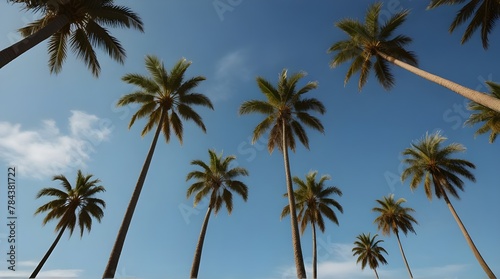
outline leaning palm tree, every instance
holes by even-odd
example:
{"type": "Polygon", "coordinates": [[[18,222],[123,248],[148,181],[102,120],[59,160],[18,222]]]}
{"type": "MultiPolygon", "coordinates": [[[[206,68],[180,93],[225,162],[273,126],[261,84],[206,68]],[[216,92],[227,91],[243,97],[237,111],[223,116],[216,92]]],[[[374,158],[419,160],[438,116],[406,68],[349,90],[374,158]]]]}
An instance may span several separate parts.
{"type": "MultiPolygon", "coordinates": [[[[317,255],[316,232],[316,224],[323,233],[325,230],[325,224],[323,216],[324,216],[334,223],[338,225],[338,219],[332,207],[336,208],[339,212],[343,213],[343,208],[338,202],[330,197],[331,195],[335,194],[341,196],[342,194],[341,190],[334,186],[325,187],[325,182],[331,178],[326,175],[321,176],[320,180],[316,182],[317,171],[311,171],[306,176],[306,182],[295,176],[292,181],[299,187],[294,192],[296,203],[296,207],[299,212],[298,215],[298,221],[301,222],[301,234],[303,234],[308,224],[311,224],[312,232],[313,254],[312,270],[313,278],[317,278],[317,255]]],[[[285,206],[282,211],[281,219],[290,214],[290,206],[285,206]]]]}
{"type": "Polygon", "coordinates": [[[264,114],[265,118],[262,122],[257,125],[253,132],[253,143],[267,131],[270,130],[268,141],[268,150],[271,154],[276,146],[283,153],[288,200],[290,209],[292,241],[295,263],[297,271],[297,277],[301,279],[306,278],[306,274],[303,259],[295,205],[295,200],[292,185],[288,152],[288,148],[295,152],[295,135],[306,148],[309,148],[309,140],[302,124],[324,133],[324,128],[319,119],[311,115],[308,111],[315,111],[323,115],[325,111],[324,105],[318,100],[314,98],[303,98],[302,95],[317,87],[317,82],[309,82],[303,87],[297,90],[296,87],[299,80],[305,76],[305,73],[299,72],[288,77],[286,68],[279,74],[278,86],[274,87],[270,82],[261,77],[257,77],[257,83],[261,91],[266,97],[267,101],[257,100],[252,100],[246,101],[240,106],[239,114],[259,113],[264,114]]]}
{"type": "Polygon", "coordinates": [[[408,166],[402,173],[401,178],[403,182],[410,177],[410,189],[415,190],[423,180],[425,193],[428,199],[431,200],[433,195],[432,190],[438,199],[443,198],[453,216],[461,230],[474,255],[489,278],[497,278],[495,276],[479,252],[462,222],[449,199],[448,193],[459,200],[459,196],[457,189],[463,191],[463,180],[458,176],[462,176],[474,182],[475,178],[469,169],[474,169],[475,165],[467,160],[452,158],[455,153],[464,151],[465,147],[457,143],[453,143],[447,146],[442,146],[442,143],[447,139],[438,132],[431,134],[426,134],[424,138],[415,143],[411,143],[411,148],[404,149],[403,155],[407,157],[402,161],[408,166]]]}
{"type": "Polygon", "coordinates": [[[97,185],[101,181],[98,179],[91,180],[93,175],[84,175],[78,169],[75,187],[74,188],[64,175],[58,175],[53,177],[53,181],[59,180],[64,189],[52,188],[43,188],[37,194],[36,198],[40,198],[46,196],[55,198],[41,206],[36,210],[35,215],[46,212],[48,213],[43,220],[43,225],[52,220],[59,220],[55,228],[59,232],[55,240],[38,265],[30,276],[30,278],[35,278],[40,271],[58,243],[64,232],[68,229],[71,237],[75,227],[79,227],[81,236],[82,237],[85,229],[90,233],[92,226],[92,219],[95,218],[99,223],[104,215],[105,202],[101,199],[95,197],[96,194],[106,191],[103,186],[97,185]]]}
{"type": "MultiPolygon", "coordinates": [[[[481,26],[481,38],[484,50],[488,48],[489,42],[488,36],[492,31],[496,21],[500,16],[500,1],[496,0],[470,0],[460,9],[449,28],[450,33],[454,31],[455,29],[466,21],[470,19],[470,21],[461,39],[462,44],[468,41],[477,29],[481,26]]],[[[431,0],[431,2],[426,9],[432,9],[439,6],[457,4],[463,4],[466,0],[431,0]]]]}
{"type": "Polygon", "coordinates": [[[68,46],[76,54],[78,58],[82,59],[94,76],[98,77],[100,70],[100,65],[95,52],[96,47],[103,49],[111,58],[123,64],[125,57],[125,50],[117,39],[111,35],[105,27],[135,28],[143,32],[143,23],[139,16],[127,7],[115,5],[112,0],[12,0],[10,1],[24,4],[26,9],[41,12],[43,17],[18,30],[25,38],[0,52],[0,69],[4,66],[28,50],[49,38],[48,48],[50,73],[57,73],[61,71],[63,63],[66,58],[68,46]]]}
{"type": "MultiPolygon", "coordinates": [[[[475,135],[485,134],[490,131],[489,142],[493,143],[500,132],[500,112],[495,111],[489,108],[474,102],[470,102],[468,105],[468,109],[476,112],[471,114],[468,120],[463,124],[467,125],[472,126],[479,123],[485,123],[476,131],[475,135]]],[[[500,99],[500,84],[495,83],[491,82],[486,82],[490,89],[490,95],[495,98],[500,99]]]]}
{"type": "Polygon", "coordinates": [[[390,62],[423,78],[436,83],[480,104],[500,112],[500,101],[484,93],[476,91],[417,68],[417,59],[414,53],[404,48],[413,40],[409,37],[404,35],[392,35],[397,28],[404,23],[410,11],[404,10],[395,14],[381,25],[379,19],[382,3],[375,3],[369,7],[365,19],[365,24],[353,19],[344,19],[337,22],[336,26],[348,35],[349,39],[340,41],[334,44],[328,49],[328,53],[336,52],[330,64],[332,68],[349,61],[353,61],[347,72],[344,82],[348,82],[353,74],[360,72],[358,87],[360,91],[367,81],[370,71],[373,69],[380,84],[387,90],[393,87],[395,80],[390,70],[390,62]]]}
{"type": "Polygon", "coordinates": [[[194,259],[192,265],[190,278],[197,278],[200,265],[203,245],[210,216],[213,209],[214,215],[218,213],[224,203],[229,214],[232,214],[233,204],[233,191],[242,197],[245,202],[248,197],[248,187],[242,182],[235,179],[239,176],[248,176],[247,170],[241,167],[230,168],[231,163],[237,158],[234,156],[228,156],[223,159],[222,154],[218,155],[214,150],[209,150],[209,154],[210,160],[208,164],[200,160],[194,160],[190,163],[203,169],[193,171],[188,174],[186,180],[195,179],[197,181],[188,188],[187,193],[188,198],[194,194],[194,207],[204,198],[210,196],[208,207],[199,237],[195,252],[194,259]]]}
{"type": "Polygon", "coordinates": [[[114,278],[119,259],[130,223],[149,169],[159,135],[162,131],[167,144],[170,140],[172,130],[182,145],[183,133],[183,124],[181,119],[194,121],[206,133],[206,128],[201,117],[191,106],[199,105],[213,109],[213,106],[209,98],[202,94],[192,92],[205,77],[198,76],[185,80],[185,72],[192,63],[183,59],[179,60],[170,71],[166,70],[163,63],[156,56],[148,55],[145,59],[145,65],[151,77],[140,74],[127,74],[121,79],[126,83],[137,86],[139,90],[121,97],[116,106],[124,106],[134,103],[140,104],[140,108],[132,117],[129,124],[129,130],[137,119],[148,117],[147,123],[140,134],[144,136],[156,126],[156,130],[148,153],[132,195],[105,270],[102,278],[114,278]]]}
{"type": "Polygon", "coordinates": [[[376,200],[380,207],[375,207],[371,210],[381,214],[374,220],[383,235],[390,235],[391,232],[395,234],[397,239],[400,250],[410,278],[413,278],[413,276],[406,258],[399,236],[399,231],[402,231],[406,236],[409,231],[415,233],[413,226],[413,224],[418,224],[417,222],[411,214],[415,210],[411,208],[402,206],[402,204],[407,201],[403,198],[394,201],[394,194],[392,194],[382,200],[376,200]]]}
{"type": "Polygon", "coordinates": [[[382,253],[387,253],[387,251],[382,247],[378,245],[384,240],[376,240],[378,235],[376,233],[372,238],[368,232],[368,235],[364,234],[357,235],[357,239],[354,243],[355,246],[352,250],[354,256],[358,256],[356,263],[361,262],[361,268],[362,270],[366,267],[367,263],[369,267],[374,270],[377,279],[379,278],[378,274],[376,270],[380,264],[388,264],[382,253]]]}

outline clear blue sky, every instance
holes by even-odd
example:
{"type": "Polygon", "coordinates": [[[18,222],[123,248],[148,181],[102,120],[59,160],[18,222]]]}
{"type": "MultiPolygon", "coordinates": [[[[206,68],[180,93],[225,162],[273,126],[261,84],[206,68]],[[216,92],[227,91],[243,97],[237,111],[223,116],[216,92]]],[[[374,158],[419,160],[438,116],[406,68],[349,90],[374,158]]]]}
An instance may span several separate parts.
{"type": "MultiPolygon", "coordinates": [[[[373,278],[372,270],[361,271],[350,251],[356,236],[361,233],[376,233],[374,201],[390,193],[407,199],[406,205],[416,209],[416,233],[401,238],[415,278],[486,278],[443,200],[427,200],[421,186],[414,192],[400,182],[401,152],[428,131],[440,130],[448,138],[447,143],[457,142],[466,146],[467,151],[459,156],[476,164],[476,183],[467,182],[460,200],[451,200],[480,251],[495,273],[500,276],[500,241],[498,161],[499,144],[488,144],[487,136],[474,137],[475,128],[461,126],[469,115],[464,98],[403,70],[394,68],[396,86],[389,92],[384,91],[372,76],[361,93],[357,91],[357,77],[344,87],[343,81],[347,66],[329,69],[330,55],[325,52],[333,42],[346,38],[333,24],[344,17],[362,18],[371,1],[265,1],[261,0],[219,1],[235,5],[229,10],[218,14],[212,1],[149,1],[115,1],[137,12],[144,20],[145,34],[129,30],[111,30],[128,51],[125,65],[119,65],[98,51],[103,73],[96,80],[82,63],[70,54],[60,75],[49,75],[46,41],[0,70],[0,149],[1,223],[5,223],[7,165],[18,166],[18,271],[7,271],[6,252],[6,226],[0,226],[0,277],[27,277],[55,239],[54,222],[42,227],[43,216],[33,216],[34,211],[47,200],[35,200],[35,194],[43,187],[59,187],[51,178],[61,173],[73,181],[78,169],[94,174],[108,190],[100,196],[108,202],[102,223],[94,222],[91,234],[64,236],[39,275],[100,279],[153,135],[139,136],[145,121],[139,121],[128,131],[127,126],[135,107],[115,108],[116,100],[135,89],[120,80],[125,73],[144,72],[144,57],[148,54],[158,55],[169,69],[182,56],[193,62],[187,74],[207,76],[198,91],[206,94],[214,101],[215,111],[199,109],[209,131],[205,134],[191,123],[185,123],[184,144],[159,142],[129,231],[118,267],[117,278],[187,278],[207,204],[192,209],[192,199],[186,199],[186,174],[193,169],[189,162],[194,159],[208,160],[208,148],[236,155],[238,164],[248,169],[250,176],[243,179],[249,187],[248,203],[236,197],[232,216],[223,211],[210,220],[200,268],[200,278],[276,279],[295,278],[289,219],[279,221],[280,212],[287,200],[281,196],[286,191],[282,157],[278,151],[270,155],[261,141],[251,146],[249,139],[261,116],[237,116],[238,107],[243,101],[262,97],[254,80],[261,75],[274,83],[283,67],[292,72],[303,70],[309,74],[302,82],[319,81],[319,88],[310,93],[325,104],[327,112],[321,119],[325,127],[325,135],[309,130],[310,151],[301,146],[290,156],[292,174],[303,178],[311,169],[332,176],[331,184],[340,188],[345,194],[337,200],[344,206],[344,214],[338,214],[340,226],[328,223],[324,234],[318,234],[319,278],[373,278]]],[[[409,48],[417,53],[421,67],[472,88],[486,91],[484,80],[500,81],[498,69],[500,38],[496,28],[492,34],[489,52],[483,50],[477,33],[465,46],[459,43],[463,27],[450,35],[447,29],[458,7],[444,7],[430,11],[425,10],[428,1],[391,0],[385,1],[384,16],[399,8],[412,9],[407,22],[399,31],[415,39],[409,48]]],[[[3,1],[0,5],[0,49],[20,39],[14,31],[37,17],[3,1]]],[[[389,265],[379,268],[381,278],[406,278],[406,272],[396,241],[393,237],[383,237],[389,265]]],[[[301,239],[308,270],[311,266],[311,234],[308,228],[301,239]]]]}

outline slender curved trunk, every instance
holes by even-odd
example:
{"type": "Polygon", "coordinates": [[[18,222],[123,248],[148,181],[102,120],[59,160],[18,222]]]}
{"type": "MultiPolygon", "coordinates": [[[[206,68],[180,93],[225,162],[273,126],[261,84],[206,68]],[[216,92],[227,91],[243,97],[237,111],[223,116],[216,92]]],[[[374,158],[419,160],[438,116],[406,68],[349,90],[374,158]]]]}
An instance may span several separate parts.
{"type": "Polygon", "coordinates": [[[60,230],[55,240],[40,262],[32,273],[29,278],[36,278],[36,277],[49,257],[59,241],[63,234],[67,226],[68,225],[64,225],[60,230]]]}
{"type": "Polygon", "coordinates": [[[132,195],[116,239],[109,258],[107,265],[103,274],[103,278],[114,278],[116,270],[121,253],[128,230],[142,189],[146,178],[147,174],[154,152],[157,141],[159,136],[166,111],[164,109],[161,114],[159,122],[152,142],[148,153],[132,195]]]}
{"type": "Polygon", "coordinates": [[[285,122],[282,122],[282,139],[283,153],[285,169],[286,181],[289,204],[290,218],[291,222],[292,238],[292,242],[294,253],[295,262],[297,273],[297,279],[305,279],[306,275],[302,252],[299,233],[297,217],[296,208],[291,176],[290,169],[288,154],[288,147],[286,136],[286,127],[285,122]]]}
{"type": "Polygon", "coordinates": [[[375,268],[372,270],[374,270],[376,277],[376,279],[380,279],[379,278],[378,274],[375,268]]]}
{"type": "Polygon", "coordinates": [[[410,72],[430,81],[440,85],[453,91],[454,92],[459,94],[468,99],[498,112],[500,112],[500,100],[484,93],[468,88],[456,83],[436,75],[430,73],[413,66],[395,58],[391,56],[381,52],[376,53],[386,60],[410,72]]]}
{"type": "Polygon", "coordinates": [[[197,245],[196,248],[194,257],[192,265],[190,278],[192,279],[196,279],[198,276],[199,267],[200,265],[203,246],[204,241],[208,224],[212,208],[213,207],[209,206],[206,214],[204,220],[197,245]]]}
{"type": "Polygon", "coordinates": [[[59,31],[65,26],[71,22],[68,17],[64,15],[59,15],[54,18],[44,27],[35,33],[8,47],[0,51],[0,68],[1,68],[28,50],[32,48],[48,38],[59,31]]]}
{"type": "Polygon", "coordinates": [[[487,275],[489,279],[495,279],[497,278],[485,261],[476,247],[465,227],[454,208],[449,199],[446,193],[447,192],[442,191],[444,199],[448,207],[456,221],[466,240],[469,246],[477,260],[487,275]]]}
{"type": "Polygon", "coordinates": [[[316,223],[312,222],[312,232],[313,256],[312,269],[312,273],[313,279],[316,279],[317,277],[317,250],[316,235],[316,231],[315,224],[316,223]]]}
{"type": "Polygon", "coordinates": [[[408,263],[403,249],[400,240],[398,230],[395,230],[395,232],[399,246],[400,250],[401,253],[405,264],[408,272],[411,279],[413,279],[413,276],[408,263]]]}

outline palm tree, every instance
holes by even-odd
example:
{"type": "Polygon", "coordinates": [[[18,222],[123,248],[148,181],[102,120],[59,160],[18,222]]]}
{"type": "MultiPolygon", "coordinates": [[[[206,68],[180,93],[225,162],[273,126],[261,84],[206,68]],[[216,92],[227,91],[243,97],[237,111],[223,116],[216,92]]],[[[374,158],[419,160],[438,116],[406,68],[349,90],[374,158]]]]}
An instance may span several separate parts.
{"type": "Polygon", "coordinates": [[[35,211],[35,215],[46,212],[48,213],[43,220],[43,225],[52,220],[59,220],[54,230],[59,232],[55,240],[38,265],[30,276],[30,278],[35,278],[49,257],[65,231],[69,229],[70,237],[76,227],[80,227],[81,238],[85,229],[90,233],[93,217],[100,223],[104,214],[103,210],[106,205],[103,200],[95,197],[95,195],[101,192],[105,192],[105,187],[97,185],[101,181],[98,179],[91,180],[93,175],[84,175],[78,169],[75,187],[73,187],[64,175],[58,175],[53,177],[53,181],[59,180],[64,189],[52,188],[43,188],[37,194],[36,199],[47,196],[55,198],[41,206],[35,211]]]}
{"type": "MultiPolygon", "coordinates": [[[[316,232],[316,224],[323,233],[325,230],[325,225],[323,215],[327,217],[329,220],[338,225],[338,220],[336,215],[331,207],[335,207],[343,214],[343,208],[339,203],[330,197],[333,193],[342,196],[341,190],[334,186],[325,187],[325,181],[330,180],[330,177],[326,175],[321,176],[320,180],[316,182],[317,171],[311,171],[306,176],[306,182],[295,176],[293,181],[299,188],[294,191],[296,202],[296,207],[299,211],[298,216],[298,221],[301,222],[301,234],[303,234],[308,224],[311,224],[312,231],[313,253],[313,260],[312,264],[313,278],[317,278],[317,255],[316,232]]],[[[285,206],[282,211],[281,219],[290,214],[290,206],[285,206]]]]}
{"type": "Polygon", "coordinates": [[[210,215],[213,209],[214,214],[218,213],[224,203],[229,214],[232,214],[233,204],[233,197],[232,192],[236,193],[242,197],[244,201],[247,201],[248,195],[248,188],[243,182],[234,179],[240,176],[248,176],[247,170],[241,167],[230,168],[231,163],[237,158],[234,156],[228,156],[223,159],[222,154],[218,155],[214,150],[209,150],[209,154],[210,160],[208,164],[200,160],[194,160],[190,163],[203,169],[190,172],[187,176],[186,181],[196,178],[196,182],[191,185],[187,191],[187,198],[194,194],[194,207],[205,197],[210,196],[210,200],[197,245],[191,270],[190,278],[197,278],[201,259],[202,250],[210,215]]]}
{"type": "MultiPolygon", "coordinates": [[[[489,138],[489,142],[492,143],[494,142],[496,138],[498,133],[500,133],[500,113],[489,108],[474,102],[470,102],[468,105],[468,109],[476,113],[471,114],[469,118],[465,123],[465,125],[472,126],[479,123],[484,122],[483,126],[478,129],[475,134],[476,135],[484,134],[491,131],[489,138]]],[[[495,83],[491,82],[486,82],[489,87],[491,92],[490,95],[496,99],[500,99],[500,84],[495,83]]]]}
{"type": "Polygon", "coordinates": [[[114,5],[113,0],[11,0],[11,2],[23,3],[27,9],[41,12],[43,17],[18,30],[25,38],[0,52],[0,69],[4,66],[28,50],[50,37],[48,48],[50,73],[60,73],[67,54],[68,45],[78,58],[83,60],[94,76],[98,78],[100,67],[94,48],[101,48],[113,59],[122,64],[125,58],[125,50],[117,39],[111,35],[105,27],[135,28],[143,33],[143,23],[139,16],[127,7],[114,5]]]}
{"type": "Polygon", "coordinates": [[[376,200],[380,207],[376,207],[372,209],[375,213],[376,212],[381,214],[375,219],[378,229],[382,231],[382,235],[390,235],[391,233],[395,233],[402,256],[410,277],[413,278],[413,276],[409,266],[399,238],[399,233],[400,229],[406,236],[409,231],[415,233],[413,226],[413,223],[418,224],[412,215],[410,214],[416,210],[411,208],[402,206],[402,203],[406,202],[405,198],[401,198],[396,201],[394,199],[394,194],[392,194],[382,200],[376,200]]]}
{"type": "Polygon", "coordinates": [[[172,129],[182,145],[183,133],[183,124],[181,119],[194,121],[206,133],[206,128],[200,115],[192,109],[191,105],[199,105],[213,109],[213,106],[209,98],[202,94],[192,92],[205,77],[197,76],[185,81],[183,76],[191,63],[183,59],[179,60],[168,73],[163,64],[156,56],[148,55],[145,59],[145,65],[151,77],[140,74],[127,74],[121,79],[127,83],[139,87],[138,91],[125,95],[118,101],[117,106],[125,106],[136,102],[141,105],[137,112],[130,119],[129,130],[136,120],[147,116],[148,120],[140,135],[145,136],[156,125],[156,130],[150,148],[133,192],[104,273],[103,278],[114,278],[119,259],[130,223],[149,169],[159,135],[162,131],[167,143],[169,142],[172,129]]]}
{"type": "Polygon", "coordinates": [[[382,247],[378,245],[384,240],[376,240],[378,235],[376,233],[372,238],[368,232],[368,235],[364,234],[357,235],[357,239],[354,243],[355,246],[352,250],[354,256],[358,256],[356,263],[361,262],[362,271],[366,266],[368,264],[370,268],[374,270],[377,279],[379,278],[376,268],[379,266],[379,263],[384,264],[388,264],[382,253],[387,253],[387,251],[382,247]]]}
{"type": "Polygon", "coordinates": [[[467,160],[452,158],[455,153],[464,151],[465,147],[457,143],[453,143],[447,146],[440,146],[447,139],[438,132],[431,134],[426,134],[424,138],[415,143],[411,143],[411,148],[404,149],[403,155],[407,157],[403,161],[408,166],[402,173],[401,178],[403,182],[410,177],[410,189],[415,190],[423,180],[425,193],[428,199],[432,200],[432,186],[437,199],[443,198],[461,230],[474,255],[489,278],[497,278],[491,270],[482,257],[471,238],[450,201],[447,194],[449,194],[459,199],[459,195],[457,189],[463,191],[463,180],[458,176],[462,176],[474,182],[475,178],[469,169],[474,169],[475,165],[467,160]]]}
{"type": "Polygon", "coordinates": [[[297,90],[296,87],[299,80],[306,75],[302,72],[296,73],[288,77],[287,73],[287,69],[284,69],[279,76],[278,86],[274,87],[270,82],[261,77],[257,77],[257,83],[261,91],[266,97],[267,101],[257,100],[252,100],[246,101],[240,106],[239,114],[261,113],[265,115],[265,119],[257,125],[253,132],[253,143],[259,138],[269,129],[270,133],[268,140],[268,150],[271,154],[276,146],[283,153],[287,191],[291,216],[291,224],[292,242],[297,273],[297,277],[301,279],[306,278],[306,274],[303,259],[298,226],[290,169],[288,152],[288,148],[295,152],[295,135],[305,147],[309,149],[309,140],[302,124],[324,133],[324,128],[319,119],[309,114],[309,111],[315,111],[323,115],[325,111],[324,105],[318,100],[314,98],[302,98],[302,95],[317,87],[317,82],[309,82],[303,87],[297,90]]]}
{"type": "MultiPolygon", "coordinates": [[[[460,10],[451,24],[449,28],[450,33],[454,31],[461,24],[470,19],[470,21],[462,37],[461,42],[462,44],[468,41],[477,29],[481,26],[481,38],[484,50],[488,48],[488,36],[492,31],[496,21],[500,16],[500,2],[497,0],[472,0],[467,2],[460,10]]],[[[461,4],[465,2],[465,0],[431,0],[431,2],[426,9],[432,9],[436,7],[444,5],[461,4]]]]}
{"type": "Polygon", "coordinates": [[[340,41],[332,45],[328,50],[329,53],[334,52],[336,53],[331,61],[330,66],[333,68],[339,65],[352,60],[352,63],[347,72],[344,82],[347,83],[353,74],[359,72],[360,74],[358,85],[360,91],[367,81],[371,69],[373,68],[376,76],[381,85],[387,90],[393,87],[395,80],[390,70],[389,63],[396,65],[417,75],[451,90],[473,101],[500,112],[500,100],[494,98],[484,93],[470,89],[448,80],[417,68],[417,59],[414,53],[405,49],[405,46],[413,40],[409,37],[404,35],[393,36],[393,34],[400,25],[404,23],[409,12],[408,10],[404,10],[395,14],[380,26],[379,19],[382,3],[375,3],[369,7],[365,19],[365,24],[353,19],[344,19],[337,22],[336,26],[346,33],[350,39],[340,41]]]}

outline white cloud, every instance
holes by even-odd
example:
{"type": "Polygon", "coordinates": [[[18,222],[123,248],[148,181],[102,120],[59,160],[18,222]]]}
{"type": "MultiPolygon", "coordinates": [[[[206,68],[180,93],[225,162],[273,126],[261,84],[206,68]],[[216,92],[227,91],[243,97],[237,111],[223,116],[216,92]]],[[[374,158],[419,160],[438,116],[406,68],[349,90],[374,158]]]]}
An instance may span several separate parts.
{"type": "MultiPolygon", "coordinates": [[[[78,278],[80,274],[81,274],[83,270],[75,269],[56,269],[52,270],[42,271],[36,277],[42,279],[55,278],[78,278]]],[[[27,278],[31,275],[32,271],[24,270],[16,270],[17,271],[5,270],[0,270],[0,278],[8,279],[9,278],[27,278]]]]}
{"type": "MultiPolygon", "coordinates": [[[[318,278],[359,279],[374,278],[374,272],[368,267],[361,271],[361,266],[356,264],[356,258],[351,255],[352,244],[340,243],[334,243],[330,242],[330,236],[326,239],[318,239],[318,278]]],[[[419,279],[450,279],[459,278],[462,274],[467,269],[467,265],[448,265],[440,267],[412,268],[412,274],[417,274],[419,279]]],[[[391,268],[388,266],[384,266],[377,270],[381,278],[392,279],[406,278],[408,276],[404,267],[398,268],[391,268]]],[[[289,279],[296,278],[296,271],[295,266],[279,267],[276,273],[280,275],[273,279],[289,279]]],[[[311,258],[305,258],[307,277],[312,279],[311,262],[311,258]]]]}
{"type": "Polygon", "coordinates": [[[84,168],[87,162],[90,158],[91,153],[95,152],[94,148],[104,141],[108,139],[112,130],[105,122],[94,115],[87,114],[84,112],[74,110],[69,118],[69,134],[66,135],[61,133],[54,120],[43,120],[40,128],[35,130],[23,130],[21,125],[7,122],[0,122],[0,158],[7,164],[17,166],[19,175],[40,179],[59,174],[70,168],[84,168]]]}
{"type": "Polygon", "coordinates": [[[246,50],[238,50],[227,54],[217,61],[215,67],[215,74],[214,79],[208,81],[211,85],[206,94],[215,102],[221,100],[227,100],[232,94],[236,94],[235,90],[237,90],[235,84],[239,82],[245,82],[251,80],[251,71],[248,65],[248,55],[246,50]]]}

